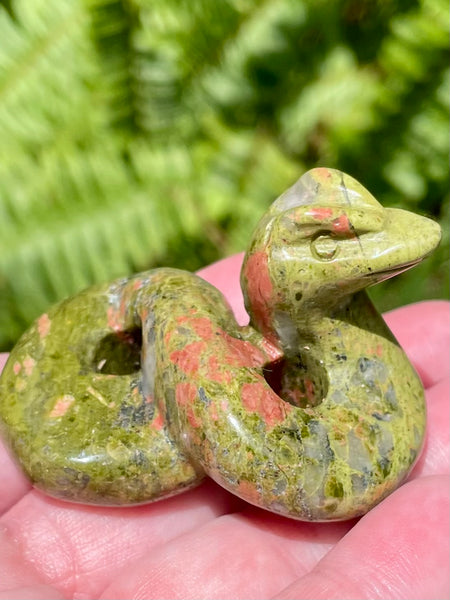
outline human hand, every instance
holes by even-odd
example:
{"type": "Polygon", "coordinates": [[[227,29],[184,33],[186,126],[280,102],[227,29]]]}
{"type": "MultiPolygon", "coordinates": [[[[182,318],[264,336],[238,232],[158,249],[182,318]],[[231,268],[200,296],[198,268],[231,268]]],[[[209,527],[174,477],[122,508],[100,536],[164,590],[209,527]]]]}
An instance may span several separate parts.
{"type": "MultiPolygon", "coordinates": [[[[109,508],[75,505],[52,499],[31,488],[2,448],[0,455],[2,482],[0,493],[0,600],[73,598],[78,600],[99,598],[154,599],[244,598],[315,599],[440,599],[449,596],[449,485],[449,306],[447,302],[426,302],[396,310],[386,315],[387,322],[405,349],[423,380],[428,404],[428,434],[424,451],[408,482],[359,520],[336,523],[307,523],[290,520],[255,508],[236,498],[210,481],[182,495],[150,505],[127,508],[109,508]]],[[[203,270],[200,274],[224,292],[242,324],[246,321],[238,280],[242,256],[235,256],[203,270]]]]}

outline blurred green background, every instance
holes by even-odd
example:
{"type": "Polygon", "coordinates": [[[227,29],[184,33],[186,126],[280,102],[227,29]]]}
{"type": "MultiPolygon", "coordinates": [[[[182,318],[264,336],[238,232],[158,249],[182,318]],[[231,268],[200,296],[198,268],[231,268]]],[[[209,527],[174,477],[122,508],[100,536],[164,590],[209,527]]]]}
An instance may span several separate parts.
{"type": "Polygon", "coordinates": [[[360,180],[384,205],[408,208],[439,220],[445,233],[439,250],[418,268],[372,290],[376,301],[383,310],[423,298],[448,298],[449,257],[448,118],[449,107],[448,4],[445,0],[327,0],[12,0],[0,2],[0,348],[8,350],[29,322],[55,301],[92,283],[161,265],[193,269],[245,248],[252,230],[267,206],[308,168],[320,165],[342,169],[360,180]]]}

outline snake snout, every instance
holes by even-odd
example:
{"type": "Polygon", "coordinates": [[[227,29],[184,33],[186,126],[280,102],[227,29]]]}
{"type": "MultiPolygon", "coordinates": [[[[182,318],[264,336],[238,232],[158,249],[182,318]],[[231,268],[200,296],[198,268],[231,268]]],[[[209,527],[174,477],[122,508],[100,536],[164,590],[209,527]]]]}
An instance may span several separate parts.
{"type": "Polygon", "coordinates": [[[401,209],[387,208],[385,212],[385,227],[383,232],[375,237],[372,245],[371,272],[367,276],[373,276],[376,282],[392,277],[415,266],[429,255],[439,244],[441,237],[441,229],[439,224],[426,217],[420,216],[401,209]]]}

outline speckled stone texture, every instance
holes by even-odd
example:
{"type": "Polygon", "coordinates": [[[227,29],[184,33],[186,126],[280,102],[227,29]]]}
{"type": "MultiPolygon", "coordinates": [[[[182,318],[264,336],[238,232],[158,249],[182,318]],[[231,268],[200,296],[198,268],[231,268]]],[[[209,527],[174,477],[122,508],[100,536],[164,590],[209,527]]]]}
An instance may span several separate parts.
{"type": "Polygon", "coordinates": [[[77,502],[116,505],[143,503],[173,495],[198,484],[206,474],[233,493],[258,506],[300,520],[342,520],[362,515],[397,487],[408,474],[421,450],[425,427],[424,394],[419,378],[363,289],[415,265],[435,248],[440,238],[439,226],[430,220],[398,209],[384,209],[357,181],[340,172],[320,167],[307,173],[273,204],[257,226],[244,261],[241,280],[251,325],[239,327],[221,293],[196,275],[174,269],[158,269],[92,288],[51,308],[25,333],[12,352],[0,381],[0,412],[3,435],[33,484],[51,495],[77,502]]]}

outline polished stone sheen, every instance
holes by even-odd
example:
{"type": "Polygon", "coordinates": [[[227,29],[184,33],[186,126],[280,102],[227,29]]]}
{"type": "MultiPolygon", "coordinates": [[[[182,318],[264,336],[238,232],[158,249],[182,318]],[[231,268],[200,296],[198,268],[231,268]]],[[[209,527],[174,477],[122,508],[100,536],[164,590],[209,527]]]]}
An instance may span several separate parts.
{"type": "Polygon", "coordinates": [[[205,475],[248,502],[282,515],[301,520],[343,520],[363,514],[394,490],[408,475],[422,448],[425,428],[424,394],[419,378],[366,294],[365,288],[412,267],[434,249],[440,240],[440,229],[433,221],[398,209],[383,208],[366,189],[346,174],[320,167],[309,172],[272,204],[257,226],[244,260],[240,278],[251,325],[240,328],[220,292],[197,276],[177,269],[157,269],[89,289],[51,308],[23,335],[11,354],[0,381],[0,412],[3,436],[26,473],[37,487],[54,496],[76,502],[115,505],[144,503],[173,495],[198,484],[205,475]]]}

